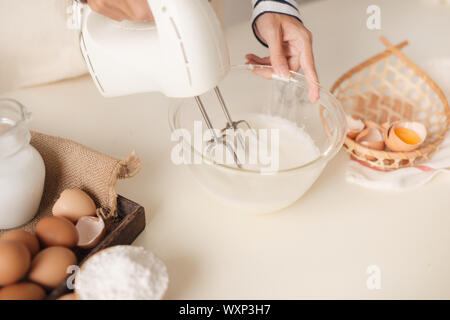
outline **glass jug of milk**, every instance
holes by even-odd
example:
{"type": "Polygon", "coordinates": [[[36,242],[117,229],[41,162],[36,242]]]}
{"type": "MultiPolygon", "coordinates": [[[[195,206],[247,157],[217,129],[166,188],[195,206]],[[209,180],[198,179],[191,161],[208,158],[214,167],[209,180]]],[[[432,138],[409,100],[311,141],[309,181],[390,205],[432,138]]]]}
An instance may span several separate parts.
{"type": "Polygon", "coordinates": [[[45,175],[45,168],[43,160],[41,156],[35,148],[30,145],[31,136],[26,124],[30,119],[30,114],[25,107],[16,101],[7,99],[0,99],[0,229],[10,229],[23,225],[32,219],[36,214],[43,194],[45,175]]]}

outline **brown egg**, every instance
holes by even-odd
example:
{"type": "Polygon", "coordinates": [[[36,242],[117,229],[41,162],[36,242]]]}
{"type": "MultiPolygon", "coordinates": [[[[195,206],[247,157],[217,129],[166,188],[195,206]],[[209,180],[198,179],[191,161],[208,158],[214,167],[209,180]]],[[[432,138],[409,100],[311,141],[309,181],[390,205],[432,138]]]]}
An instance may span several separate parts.
{"type": "Polygon", "coordinates": [[[74,293],[68,293],[70,294],[66,294],[56,299],[59,300],[79,300],[78,296],[74,293]]]}
{"type": "Polygon", "coordinates": [[[21,242],[23,244],[27,247],[31,254],[31,256],[33,256],[39,251],[40,245],[39,247],[39,242],[36,236],[24,230],[16,229],[17,230],[12,230],[7,232],[0,237],[0,240],[8,240],[21,242]]]}
{"type": "Polygon", "coordinates": [[[0,289],[0,300],[41,300],[45,298],[46,294],[43,288],[36,284],[29,282],[20,282],[22,283],[17,283],[6,286],[0,289]]]}
{"type": "Polygon", "coordinates": [[[19,242],[15,241],[5,240],[0,240],[0,286],[5,286],[16,282],[23,278],[27,272],[30,266],[31,255],[29,251],[25,245],[19,242]]]}
{"type": "Polygon", "coordinates": [[[30,270],[28,276],[29,279],[47,289],[52,289],[56,287],[68,276],[67,269],[69,266],[78,264],[75,254],[69,248],[58,246],[45,248],[37,254],[32,261],[30,270]]]}
{"type": "Polygon", "coordinates": [[[85,216],[91,216],[95,215],[96,211],[96,206],[94,202],[90,196],[86,193],[80,189],[65,189],[61,194],[59,198],[56,202],[53,207],[52,212],[54,216],[59,216],[64,217],[75,223],[80,217],[85,216]]]}
{"type": "Polygon", "coordinates": [[[36,235],[44,247],[55,246],[62,246],[72,248],[76,246],[78,242],[78,233],[74,225],[70,221],[65,218],[61,217],[50,216],[44,218],[40,220],[36,226],[35,231],[36,235]]]}

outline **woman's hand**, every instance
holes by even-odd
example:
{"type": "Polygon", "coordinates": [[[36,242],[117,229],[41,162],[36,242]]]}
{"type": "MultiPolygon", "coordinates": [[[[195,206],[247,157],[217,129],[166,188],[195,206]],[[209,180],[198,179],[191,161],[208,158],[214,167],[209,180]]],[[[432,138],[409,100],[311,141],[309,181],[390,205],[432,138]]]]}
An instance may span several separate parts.
{"type": "MultiPolygon", "coordinates": [[[[275,72],[278,76],[289,77],[289,70],[297,72],[301,67],[307,79],[309,86],[309,98],[313,103],[319,98],[318,77],[315,69],[312,45],[312,34],[300,21],[293,17],[287,15],[275,13],[265,13],[256,20],[255,30],[259,37],[268,44],[270,57],[261,58],[253,54],[247,54],[247,64],[272,65],[275,72]]],[[[273,78],[271,70],[255,69],[255,73],[269,79],[273,78]]]]}
{"type": "Polygon", "coordinates": [[[144,21],[154,21],[153,16],[146,0],[88,0],[87,2],[91,9],[96,12],[117,21],[127,20],[144,21]]]}

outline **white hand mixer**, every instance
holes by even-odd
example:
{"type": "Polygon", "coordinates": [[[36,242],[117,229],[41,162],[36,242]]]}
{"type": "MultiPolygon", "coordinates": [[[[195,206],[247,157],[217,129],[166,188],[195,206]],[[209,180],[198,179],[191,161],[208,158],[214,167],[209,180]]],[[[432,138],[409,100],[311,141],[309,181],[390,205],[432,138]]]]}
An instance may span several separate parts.
{"type": "Polygon", "coordinates": [[[241,166],[234,146],[226,138],[225,130],[231,128],[235,130],[238,142],[244,148],[244,141],[238,130],[238,126],[243,125],[248,129],[252,129],[245,120],[233,121],[218,86],[230,70],[229,54],[225,38],[217,16],[207,0],[147,0],[153,14],[155,22],[133,22],[129,21],[117,22],[96,13],[85,6],[83,14],[80,45],[90,73],[100,92],[107,97],[119,96],[142,92],[159,91],[169,97],[194,97],[206,124],[213,134],[213,138],[208,148],[209,152],[221,143],[233,154],[236,165],[241,166]],[[227,127],[223,129],[221,137],[216,134],[200,95],[214,89],[227,121],[227,127]]]}

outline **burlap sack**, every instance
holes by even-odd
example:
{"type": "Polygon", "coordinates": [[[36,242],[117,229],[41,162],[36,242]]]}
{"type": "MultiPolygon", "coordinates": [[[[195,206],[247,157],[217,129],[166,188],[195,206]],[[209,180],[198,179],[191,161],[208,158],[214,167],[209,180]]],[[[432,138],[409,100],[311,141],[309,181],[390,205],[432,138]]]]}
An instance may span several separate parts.
{"type": "Polygon", "coordinates": [[[115,191],[115,186],[117,179],[122,179],[134,176],[141,169],[141,162],[133,153],[124,160],[119,160],[86,147],[70,140],[51,136],[36,132],[32,132],[31,144],[39,151],[45,163],[46,171],[44,193],[38,213],[35,218],[22,228],[28,231],[33,231],[36,224],[42,217],[50,215],[53,205],[62,191],[68,188],[80,188],[89,194],[94,200],[99,208],[98,213],[106,220],[117,216],[117,195],[115,191]]]}

